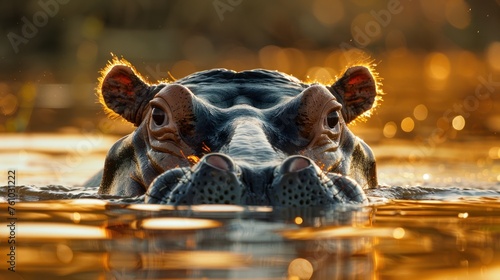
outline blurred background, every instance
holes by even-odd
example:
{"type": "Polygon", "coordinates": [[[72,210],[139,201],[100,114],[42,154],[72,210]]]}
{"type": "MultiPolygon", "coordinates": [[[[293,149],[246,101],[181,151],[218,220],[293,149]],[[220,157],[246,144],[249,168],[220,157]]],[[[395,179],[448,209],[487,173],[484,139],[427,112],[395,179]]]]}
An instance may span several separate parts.
{"type": "MultiPolygon", "coordinates": [[[[480,149],[481,155],[475,159],[478,166],[490,165],[500,159],[500,44],[500,1],[426,0],[419,1],[403,0],[349,0],[256,1],[242,0],[176,1],[106,1],[36,0],[32,1],[0,1],[0,102],[0,133],[63,133],[84,134],[89,131],[118,136],[128,133],[134,128],[119,120],[108,120],[102,112],[94,94],[99,72],[112,57],[111,53],[128,60],[151,82],[173,77],[180,78],[196,71],[220,67],[236,70],[263,68],[282,71],[303,80],[331,83],[350,65],[369,62],[375,63],[385,93],[382,104],[367,121],[357,123],[352,129],[371,145],[382,145],[404,140],[413,147],[406,157],[410,161],[434,156],[446,147],[462,143],[489,143],[466,146],[473,150],[480,149]]],[[[379,157],[391,157],[390,150],[379,157]]]]}

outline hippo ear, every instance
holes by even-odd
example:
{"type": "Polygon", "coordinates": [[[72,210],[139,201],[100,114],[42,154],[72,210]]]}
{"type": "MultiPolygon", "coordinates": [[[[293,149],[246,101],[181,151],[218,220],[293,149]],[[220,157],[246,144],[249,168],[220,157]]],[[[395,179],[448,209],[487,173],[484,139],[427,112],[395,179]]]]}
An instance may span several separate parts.
{"type": "Polygon", "coordinates": [[[340,97],[339,101],[342,103],[343,107],[342,111],[345,122],[348,123],[352,121],[365,112],[372,108],[377,96],[377,85],[374,77],[368,68],[361,66],[356,66],[348,69],[338,81],[332,85],[330,89],[335,96],[340,97]]]}
{"type": "Polygon", "coordinates": [[[98,91],[100,91],[100,101],[105,106],[105,110],[109,111],[110,110],[137,126],[142,122],[142,115],[148,103],[153,98],[151,87],[145,82],[141,78],[135,71],[136,70],[127,65],[112,65],[109,69],[104,71],[98,91]]]}

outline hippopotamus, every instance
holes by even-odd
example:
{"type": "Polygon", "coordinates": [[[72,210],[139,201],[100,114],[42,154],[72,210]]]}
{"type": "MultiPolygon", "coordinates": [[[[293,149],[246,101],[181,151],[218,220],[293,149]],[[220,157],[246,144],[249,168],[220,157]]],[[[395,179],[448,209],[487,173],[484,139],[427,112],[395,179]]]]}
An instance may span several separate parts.
{"type": "Polygon", "coordinates": [[[106,110],[125,119],[136,127],[133,132],[117,141],[108,152],[101,175],[99,193],[126,196],[144,196],[146,203],[177,205],[214,204],[256,205],[301,207],[310,206],[327,206],[349,203],[367,203],[365,189],[377,187],[376,165],[375,158],[369,146],[350,131],[347,125],[371,110],[378,97],[378,83],[370,68],[365,66],[350,66],[333,84],[307,83],[285,73],[261,69],[238,71],[215,69],[198,72],[177,80],[149,84],[130,63],[120,59],[103,71],[98,88],[98,94],[106,110]]]}

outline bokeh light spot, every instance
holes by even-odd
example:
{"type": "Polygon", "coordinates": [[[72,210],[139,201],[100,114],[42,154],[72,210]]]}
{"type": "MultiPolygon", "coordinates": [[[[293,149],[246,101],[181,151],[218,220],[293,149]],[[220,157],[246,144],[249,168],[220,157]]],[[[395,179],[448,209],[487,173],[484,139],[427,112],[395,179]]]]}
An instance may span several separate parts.
{"type": "Polygon", "coordinates": [[[311,263],[307,260],[303,258],[295,258],[289,265],[288,269],[288,273],[289,279],[309,279],[312,277],[313,271],[313,267],[311,263]]]}
{"type": "Polygon", "coordinates": [[[405,235],[406,234],[405,229],[404,229],[400,227],[399,227],[393,230],[393,237],[396,239],[402,239],[405,235]]]}
{"type": "Polygon", "coordinates": [[[491,147],[489,150],[488,154],[491,159],[500,159],[500,147],[491,147]]]}
{"type": "Polygon", "coordinates": [[[57,244],[56,247],[56,255],[59,260],[63,263],[67,264],[71,262],[73,259],[74,254],[72,249],[68,246],[64,244],[57,244]]]}
{"type": "Polygon", "coordinates": [[[463,116],[459,115],[457,116],[455,116],[452,121],[452,125],[454,129],[459,131],[463,129],[465,126],[465,120],[463,116]]]}
{"type": "Polygon", "coordinates": [[[395,122],[394,122],[391,121],[386,123],[383,129],[383,133],[384,137],[389,138],[393,138],[395,135],[397,131],[397,126],[395,122]]]}
{"type": "Polygon", "coordinates": [[[450,64],[449,60],[447,56],[441,53],[432,53],[427,56],[426,65],[426,72],[428,76],[434,79],[439,80],[443,80],[447,79],[450,73],[450,64]]]}
{"type": "Polygon", "coordinates": [[[186,60],[181,60],[177,62],[172,66],[171,71],[172,75],[176,78],[180,78],[188,75],[197,71],[197,69],[195,65],[190,61],[186,60]]]}
{"type": "Polygon", "coordinates": [[[469,11],[469,5],[462,0],[447,0],[445,10],[445,15],[447,20],[449,24],[458,29],[463,29],[467,27],[470,23],[471,19],[469,11]]]}
{"type": "Polygon", "coordinates": [[[289,72],[290,68],[290,61],[286,52],[281,48],[273,45],[269,45],[262,48],[259,52],[259,61],[263,68],[281,71],[284,72],[289,72]]]}
{"type": "Polygon", "coordinates": [[[83,22],[81,32],[83,36],[87,39],[91,40],[95,40],[99,38],[100,37],[102,33],[104,28],[104,24],[101,19],[91,16],[86,18],[83,22]]]}
{"type": "Polygon", "coordinates": [[[97,57],[98,51],[98,46],[96,43],[89,41],[85,41],[79,45],[76,52],[76,56],[79,62],[83,64],[91,63],[95,61],[97,57]]]}
{"type": "Polygon", "coordinates": [[[426,106],[422,104],[418,104],[414,109],[413,114],[416,120],[422,121],[426,119],[428,115],[428,110],[426,106]]]}
{"type": "Polygon", "coordinates": [[[462,213],[460,213],[458,214],[458,218],[460,218],[464,219],[468,218],[468,213],[466,212],[462,213]]]}
{"type": "Polygon", "coordinates": [[[194,36],[190,37],[184,42],[183,47],[183,52],[187,60],[195,63],[198,67],[207,65],[211,63],[214,56],[215,56],[214,47],[211,41],[207,37],[199,35],[201,36],[194,36]]]}
{"type": "Polygon", "coordinates": [[[431,179],[431,175],[427,173],[424,173],[422,177],[424,181],[429,181],[431,179]]]}
{"type": "Polygon", "coordinates": [[[71,218],[72,221],[73,219],[73,222],[78,224],[81,220],[81,214],[79,212],[75,212],[71,215],[70,219],[71,218]]]}
{"type": "Polygon", "coordinates": [[[401,129],[405,132],[409,132],[413,131],[415,125],[413,119],[411,117],[407,117],[403,119],[401,123],[401,129]]]}
{"type": "Polygon", "coordinates": [[[493,132],[500,132],[500,114],[496,114],[488,117],[487,118],[485,121],[485,123],[489,130],[493,132]]]}
{"type": "Polygon", "coordinates": [[[487,50],[487,60],[491,68],[492,68],[497,71],[500,71],[500,42],[494,42],[489,45],[489,46],[487,50]]]}
{"type": "Polygon", "coordinates": [[[17,97],[12,94],[7,94],[3,96],[0,96],[0,111],[4,116],[8,116],[11,115],[17,111],[18,107],[18,101],[17,97]]]}
{"type": "Polygon", "coordinates": [[[480,63],[477,58],[475,54],[469,51],[461,51],[455,63],[456,67],[455,69],[459,72],[457,73],[468,78],[474,78],[477,76],[478,68],[480,63]]]}
{"type": "Polygon", "coordinates": [[[327,26],[332,26],[336,23],[342,20],[344,16],[344,10],[342,2],[338,0],[331,1],[329,0],[315,0],[313,4],[312,11],[315,17],[323,24],[327,26]]]}

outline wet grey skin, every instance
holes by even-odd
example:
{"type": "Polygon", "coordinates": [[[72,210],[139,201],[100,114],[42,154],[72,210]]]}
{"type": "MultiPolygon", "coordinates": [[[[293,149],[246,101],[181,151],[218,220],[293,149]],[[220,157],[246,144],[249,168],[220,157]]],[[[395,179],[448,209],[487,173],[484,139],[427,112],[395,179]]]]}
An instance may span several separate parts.
{"type": "Polygon", "coordinates": [[[239,72],[221,69],[199,72],[170,83],[150,85],[143,81],[132,66],[118,64],[110,67],[101,80],[100,93],[105,106],[136,126],[135,130],[115,143],[108,153],[102,172],[88,182],[100,183],[99,193],[127,196],[145,195],[145,202],[174,205],[221,204],[285,206],[330,206],[338,204],[367,202],[364,189],[377,187],[375,158],[370,148],[350,131],[346,125],[373,107],[377,94],[376,82],[369,69],[362,66],[351,67],[333,85],[307,84],[283,73],[259,69],[239,72]]]}

